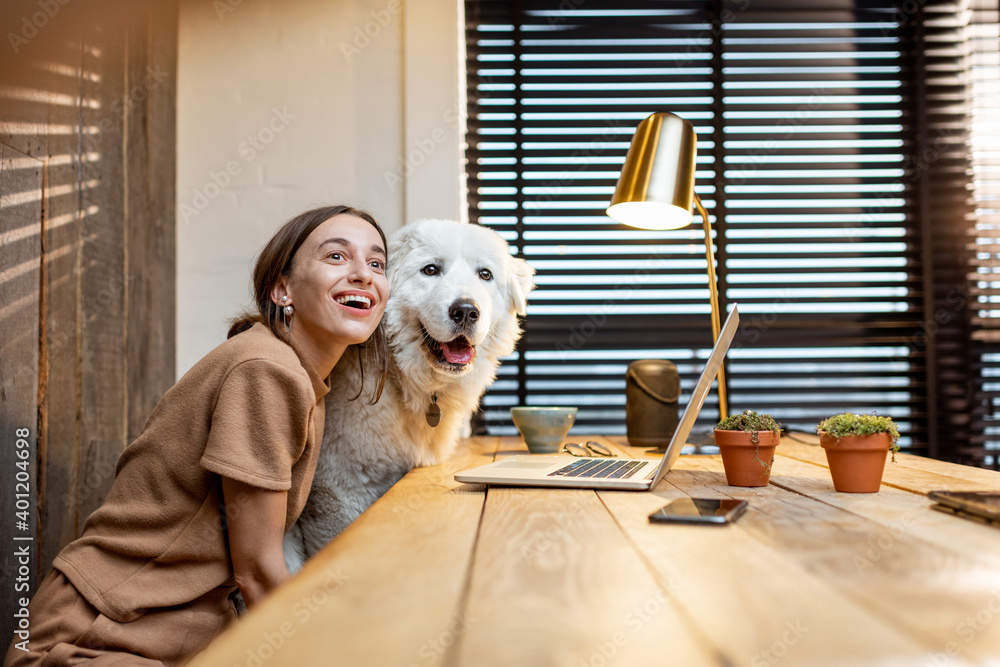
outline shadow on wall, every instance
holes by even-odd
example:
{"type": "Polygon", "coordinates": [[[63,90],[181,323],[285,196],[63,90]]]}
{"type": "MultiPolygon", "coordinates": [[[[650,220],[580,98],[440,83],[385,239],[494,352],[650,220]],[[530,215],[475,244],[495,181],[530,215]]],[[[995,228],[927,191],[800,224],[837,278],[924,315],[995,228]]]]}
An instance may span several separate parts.
{"type": "MultiPolygon", "coordinates": [[[[28,598],[60,548],[79,535],[86,517],[100,504],[113,479],[115,461],[126,444],[137,434],[153,406],[174,380],[175,240],[174,204],[177,5],[173,0],[139,3],[122,0],[8,0],[0,4],[0,268],[0,463],[3,479],[3,514],[16,519],[3,523],[0,568],[5,581],[14,581],[16,597],[28,598]]],[[[2,636],[12,636],[19,599],[7,595],[0,602],[2,636]]]]}

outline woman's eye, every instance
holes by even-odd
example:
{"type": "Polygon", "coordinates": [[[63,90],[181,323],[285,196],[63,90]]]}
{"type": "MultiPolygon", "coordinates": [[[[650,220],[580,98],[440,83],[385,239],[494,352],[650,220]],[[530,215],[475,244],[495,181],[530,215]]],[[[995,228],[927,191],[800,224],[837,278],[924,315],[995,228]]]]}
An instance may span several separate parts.
{"type": "Polygon", "coordinates": [[[384,270],[384,266],[382,262],[378,260],[374,260],[371,262],[371,266],[378,270],[384,270]]]}
{"type": "Polygon", "coordinates": [[[422,268],[422,273],[430,276],[439,274],[439,267],[434,264],[429,264],[422,268]]]}
{"type": "Polygon", "coordinates": [[[492,280],[493,276],[489,269],[481,269],[479,272],[479,277],[486,281],[492,280]]]}
{"type": "Polygon", "coordinates": [[[339,260],[342,259],[342,254],[339,252],[332,252],[327,255],[327,257],[335,260],[339,260]]]}

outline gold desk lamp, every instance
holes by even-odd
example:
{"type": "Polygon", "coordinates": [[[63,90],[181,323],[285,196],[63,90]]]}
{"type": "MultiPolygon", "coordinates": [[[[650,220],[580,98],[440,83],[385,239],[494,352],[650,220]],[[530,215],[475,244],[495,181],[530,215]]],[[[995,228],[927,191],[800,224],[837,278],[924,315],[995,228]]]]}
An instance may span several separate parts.
{"type": "MultiPolygon", "coordinates": [[[[705,239],[712,318],[713,342],[717,341],[721,328],[714,255],[709,217],[694,189],[696,146],[697,138],[691,123],[669,112],[657,112],[642,121],[635,132],[607,214],[615,220],[636,228],[660,230],[681,228],[692,222],[692,203],[696,206],[703,220],[705,239]]],[[[720,368],[718,375],[719,384],[718,388],[720,417],[725,418],[728,414],[724,369],[720,368]]]]}

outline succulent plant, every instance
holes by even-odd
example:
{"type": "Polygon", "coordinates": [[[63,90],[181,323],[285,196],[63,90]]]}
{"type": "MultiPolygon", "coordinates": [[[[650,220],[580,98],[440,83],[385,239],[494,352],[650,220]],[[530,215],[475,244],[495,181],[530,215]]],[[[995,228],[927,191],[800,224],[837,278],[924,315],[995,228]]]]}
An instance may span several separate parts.
{"type": "Polygon", "coordinates": [[[828,417],[817,425],[817,432],[824,433],[837,439],[847,436],[864,436],[885,433],[889,433],[894,463],[895,461],[895,454],[899,449],[898,443],[900,436],[897,426],[890,417],[873,414],[858,414],[847,412],[828,417]]]}
{"type": "Polygon", "coordinates": [[[848,412],[829,417],[817,425],[817,432],[824,432],[833,437],[856,436],[872,435],[882,433],[889,433],[894,450],[898,450],[898,442],[900,435],[896,426],[891,417],[873,414],[869,415],[862,415],[848,412]]]}
{"type": "Polygon", "coordinates": [[[770,415],[766,414],[760,414],[751,410],[747,410],[743,412],[735,415],[731,415],[721,420],[716,426],[716,429],[730,431],[742,431],[749,433],[764,431],[770,431],[776,437],[780,434],[781,424],[770,415]]]}

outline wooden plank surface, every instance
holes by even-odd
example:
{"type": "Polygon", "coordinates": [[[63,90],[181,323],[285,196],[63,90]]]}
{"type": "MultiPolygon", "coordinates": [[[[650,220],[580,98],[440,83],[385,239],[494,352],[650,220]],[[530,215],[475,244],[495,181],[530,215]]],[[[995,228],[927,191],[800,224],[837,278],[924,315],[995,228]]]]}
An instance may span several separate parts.
{"type": "MultiPolygon", "coordinates": [[[[684,665],[717,665],[710,642],[680,616],[674,599],[678,580],[672,577],[653,577],[593,491],[492,487],[486,491],[486,501],[466,608],[467,615],[478,620],[460,639],[452,664],[467,665],[543,664],[573,666],[613,660],[627,665],[659,660],[664,644],[671,645],[672,659],[684,665]]],[[[497,459],[528,453],[521,438],[502,438],[497,459]]]]}
{"type": "Polygon", "coordinates": [[[37,534],[35,503],[39,473],[35,456],[38,431],[37,413],[41,247],[40,241],[42,190],[42,163],[5,145],[0,144],[0,259],[0,463],[6,514],[0,532],[5,547],[0,558],[0,566],[7,593],[0,598],[0,628],[8,639],[13,636],[14,614],[20,607],[14,588],[15,578],[32,573],[37,563],[37,542],[20,541],[37,534]],[[17,442],[21,437],[28,442],[28,459],[20,458],[17,442]],[[18,551],[28,549],[28,567],[21,573],[18,551]],[[18,494],[29,493],[18,505],[18,494]]]}
{"type": "MultiPolygon", "coordinates": [[[[727,664],[740,665],[774,664],[778,658],[792,664],[914,664],[932,650],[856,602],[780,548],[761,542],[752,528],[759,523],[774,530],[796,530],[795,519],[778,524],[769,523],[761,506],[761,498],[790,493],[776,487],[741,489],[726,485],[719,457],[682,457],[653,493],[599,492],[602,500],[653,569],[663,577],[673,577],[681,582],[677,600],[702,631],[712,636],[727,664]],[[648,514],[672,499],[685,496],[750,498],[751,508],[738,523],[725,527],[678,526],[648,523],[648,514]]],[[[824,552],[829,541],[825,539],[813,548],[824,552]]]]}
{"type": "MultiPolygon", "coordinates": [[[[30,593],[60,548],[77,536],[89,512],[98,506],[113,478],[115,460],[126,442],[129,394],[147,404],[173,381],[173,235],[174,167],[174,83],[166,84],[140,113],[149,119],[141,133],[126,133],[126,17],[137,12],[147,17],[130,37],[138,52],[144,48],[167,67],[168,78],[176,76],[176,0],[142,3],[114,0],[39,3],[35,0],[0,1],[0,22],[11,42],[0,56],[0,143],[44,163],[35,195],[35,228],[15,230],[17,239],[6,235],[17,223],[18,205],[5,200],[0,208],[4,251],[19,252],[17,243],[40,243],[41,273],[35,272],[33,294],[18,283],[19,296],[5,295],[0,306],[19,311],[18,299],[38,299],[33,313],[16,321],[25,332],[33,328],[36,356],[5,354],[2,361],[39,369],[15,373],[22,384],[36,379],[40,387],[29,395],[37,421],[38,517],[38,562],[32,574],[30,593]],[[139,218],[131,223],[143,233],[138,242],[156,250],[141,257],[138,273],[149,272],[152,289],[140,324],[169,340],[155,351],[136,353],[135,367],[149,366],[128,386],[125,365],[127,332],[131,327],[124,296],[126,160],[130,150],[144,160],[140,184],[164,225],[146,234],[147,219],[139,218]]],[[[14,498],[7,492],[2,497],[4,516],[12,516],[14,498]]],[[[2,629],[11,628],[11,615],[3,614],[2,629]]]]}
{"type": "Polygon", "coordinates": [[[135,439],[161,396],[174,384],[176,369],[176,299],[175,141],[176,131],[175,116],[178,6],[175,2],[136,3],[129,11],[125,99],[127,162],[125,171],[127,204],[126,241],[127,329],[127,426],[126,443],[135,439]]]}
{"type": "MultiPolygon", "coordinates": [[[[77,457],[78,447],[79,376],[78,333],[80,310],[79,272],[81,217],[86,213],[79,210],[81,161],[100,160],[100,156],[81,145],[80,107],[73,105],[51,105],[48,121],[55,127],[66,128],[67,132],[53,132],[46,141],[46,183],[43,239],[44,257],[44,337],[41,362],[44,388],[40,401],[40,463],[42,470],[40,513],[40,578],[47,571],[59,550],[78,535],[77,505],[79,496],[77,457]]],[[[81,105],[91,103],[82,67],[82,47],[77,43],[59,48],[53,43],[51,56],[57,67],[40,70],[35,83],[38,88],[67,96],[81,95],[81,105]]]]}
{"type": "MultiPolygon", "coordinates": [[[[698,457],[687,462],[694,468],[691,491],[706,489],[709,493],[749,499],[754,509],[739,523],[755,538],[842,595],[923,646],[927,654],[944,652],[947,645],[960,639],[958,630],[967,616],[975,617],[997,595],[997,612],[1000,610],[1000,531],[929,510],[929,501],[921,495],[886,487],[877,494],[843,494],[827,488],[826,475],[816,475],[817,466],[779,458],[775,461],[776,484],[761,490],[743,489],[726,486],[722,464],[718,457],[698,457]],[[947,543],[924,530],[919,534],[914,530],[927,520],[947,530],[951,537],[970,536],[978,538],[979,554],[972,554],[964,542],[947,543]],[[868,517],[848,509],[853,507],[868,507],[868,517]],[[889,501],[892,510],[877,512],[875,508],[889,501]]],[[[1000,624],[980,632],[961,644],[961,655],[976,662],[1000,655],[1000,624]]]]}
{"type": "MultiPolygon", "coordinates": [[[[292,580],[191,664],[197,667],[264,656],[269,664],[312,664],[328,658],[342,664],[391,665],[572,665],[654,664],[703,665],[975,665],[1000,663],[1000,557],[1000,530],[934,512],[922,492],[886,486],[877,494],[835,493],[824,465],[778,454],[771,486],[751,489],[727,486],[719,456],[683,456],[654,492],[599,491],[456,485],[452,473],[490,459],[481,450],[442,465],[412,471],[292,580]],[[723,528],[650,524],[646,516],[672,498],[688,496],[748,498],[751,508],[737,523],[723,528]],[[322,607],[296,618],[294,609],[319,591],[323,594],[322,607]],[[279,641],[283,628],[296,639],[275,649],[265,642],[279,641]]],[[[898,472],[900,483],[915,475],[962,478],[965,469],[947,468],[948,476],[925,468],[920,457],[909,457],[898,472]]],[[[492,440],[497,459],[526,451],[519,438],[492,440]]],[[[641,459],[658,456],[597,437],[620,453],[641,459]]],[[[788,447],[788,452],[804,458],[816,452],[788,447]]]]}
{"type": "Polygon", "coordinates": [[[489,488],[465,614],[476,621],[460,639],[455,665],[547,665],[573,667],[611,660],[625,664],[655,663],[662,658],[664,647],[670,646],[671,659],[682,665],[718,665],[710,640],[680,614],[675,599],[684,581],[668,572],[653,577],[594,492],[553,489],[498,488],[489,488]]]}
{"type": "MultiPolygon", "coordinates": [[[[882,484],[919,493],[940,489],[971,490],[1000,490],[1000,472],[977,468],[915,456],[899,451],[896,455],[896,463],[887,460],[882,484]]],[[[825,452],[822,447],[805,444],[787,439],[782,439],[780,454],[828,468],[825,452]]]]}
{"type": "Polygon", "coordinates": [[[120,109],[125,96],[126,39],[121,15],[103,12],[94,15],[88,25],[82,50],[84,89],[95,104],[81,110],[81,121],[90,151],[100,154],[100,160],[82,162],[80,186],[81,233],[79,279],[81,316],[80,323],[79,446],[77,454],[77,535],[81,532],[87,516],[100,506],[113,480],[114,465],[124,446],[127,402],[126,365],[125,246],[125,116],[120,109]]]}
{"type": "MultiPolygon", "coordinates": [[[[892,538],[890,550],[896,547],[895,537],[902,531],[944,550],[953,551],[975,559],[986,565],[1000,569],[1000,529],[992,529],[980,523],[931,510],[932,501],[921,494],[884,486],[878,494],[849,494],[836,492],[823,475],[816,477],[813,465],[778,455],[772,484],[809,497],[851,513],[882,524],[884,532],[892,538]]],[[[887,539],[880,535],[882,543],[879,550],[886,550],[887,539]]]]}
{"type": "Polygon", "coordinates": [[[446,657],[460,636],[479,621],[463,613],[462,605],[484,500],[483,487],[454,482],[454,472],[491,461],[497,446],[496,438],[474,438],[469,448],[442,465],[412,470],[326,548],[306,564],[305,568],[188,664],[192,667],[215,667],[237,663],[248,664],[253,655],[269,666],[301,667],[318,664],[369,665],[446,665],[446,657]]]}

